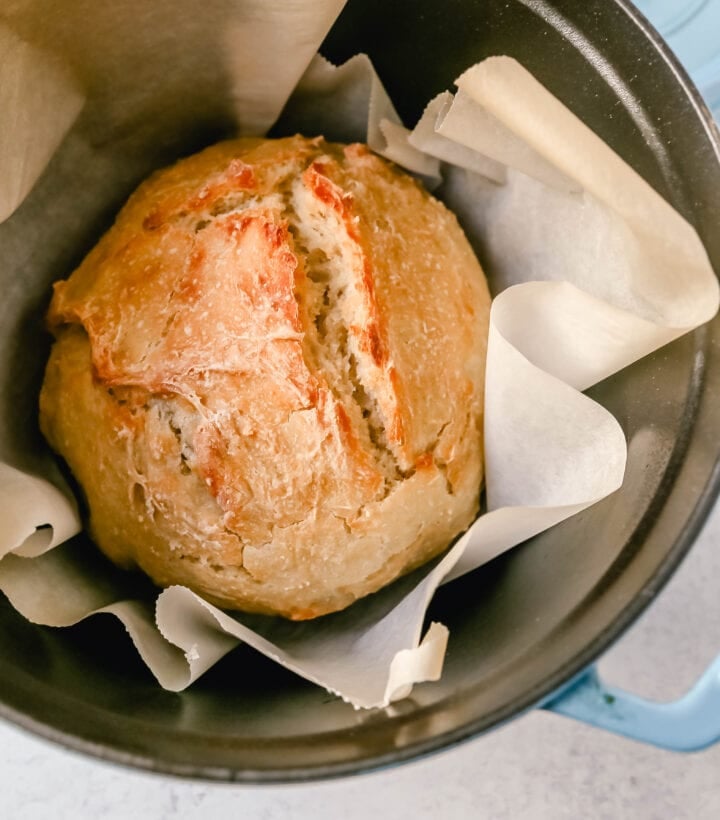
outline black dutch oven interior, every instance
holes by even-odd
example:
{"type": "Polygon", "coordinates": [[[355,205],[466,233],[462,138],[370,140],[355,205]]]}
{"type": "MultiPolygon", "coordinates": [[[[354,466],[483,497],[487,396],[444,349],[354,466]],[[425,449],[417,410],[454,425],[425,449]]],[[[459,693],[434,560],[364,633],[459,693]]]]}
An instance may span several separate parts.
{"type": "MultiPolygon", "coordinates": [[[[719,322],[715,321],[649,357],[590,391],[619,419],[629,441],[628,471],[622,491],[439,591],[429,614],[449,626],[451,635],[442,681],[416,687],[411,697],[383,710],[357,711],[243,646],[234,651],[184,694],[163,692],[137,657],[120,624],[103,615],[65,631],[37,627],[21,619],[4,599],[0,603],[0,710],[6,718],[63,744],[112,760],[169,773],[254,782],[306,779],[351,773],[415,757],[482,732],[536,704],[600,654],[651,600],[687,551],[715,497],[720,403],[719,322]]],[[[368,52],[406,124],[413,125],[429,97],[448,88],[466,67],[489,55],[508,54],[518,59],[622,156],[696,226],[717,269],[720,264],[720,159],[709,121],[684,74],[644,20],[625,2],[454,0],[407,3],[351,0],[325,41],[322,52],[336,63],[358,52],[368,52]]],[[[182,0],[157,12],[137,0],[117,4],[73,1],[61,5],[37,2],[10,20],[20,34],[63,53],[85,85],[89,99],[77,125],[28,201],[0,230],[0,246],[25,249],[15,267],[3,265],[4,288],[17,288],[26,276],[49,282],[67,275],[96,240],[130,190],[150,170],[229,133],[231,127],[216,37],[234,12],[230,0],[200,3],[182,0]],[[135,92],[142,84],[150,109],[133,109],[135,92]],[[108,110],[120,124],[107,133],[108,110]]],[[[39,446],[34,407],[46,349],[36,344],[47,296],[17,316],[3,309],[3,333],[16,352],[2,371],[2,422],[16,441],[12,461],[30,465],[39,446]]]]}

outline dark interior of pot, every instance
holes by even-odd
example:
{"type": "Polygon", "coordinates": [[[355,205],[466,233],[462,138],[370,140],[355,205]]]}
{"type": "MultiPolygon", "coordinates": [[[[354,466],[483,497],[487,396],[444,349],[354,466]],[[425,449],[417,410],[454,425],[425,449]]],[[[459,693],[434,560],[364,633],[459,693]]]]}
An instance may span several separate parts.
{"type": "MultiPolygon", "coordinates": [[[[535,704],[594,659],[649,602],[688,549],[714,497],[720,419],[718,343],[720,326],[714,321],[590,391],[619,419],[630,443],[627,478],[620,492],[438,592],[429,616],[448,625],[451,635],[442,681],[416,687],[411,697],[383,710],[360,712],[241,646],[183,694],[164,692],[144,667],[117,621],[102,615],[65,631],[38,627],[21,619],[4,599],[0,603],[0,697],[4,716],[57,741],[117,761],[173,773],[251,781],[287,780],[339,775],[413,757],[485,730],[535,704]]],[[[125,197],[148,171],[231,131],[230,114],[217,92],[224,80],[215,40],[234,12],[231,1],[209,0],[199,21],[189,0],[168,4],[124,3],[90,3],[64,2],[61,13],[39,9],[47,4],[27,4],[10,21],[21,35],[62,52],[88,88],[89,99],[79,121],[29,199],[1,229],[3,293],[20,295],[2,303],[1,332],[10,360],[3,358],[1,424],[12,435],[13,447],[2,456],[19,466],[32,466],[40,447],[34,410],[46,350],[36,344],[49,291],[41,298],[22,298],[25,282],[49,282],[67,275],[92,245],[125,197]],[[152,108],[140,109],[133,103],[140,83],[152,108]]],[[[698,228],[716,268],[720,268],[720,165],[717,147],[684,78],[634,12],[620,3],[529,0],[500,0],[400,3],[351,0],[322,47],[333,62],[367,51],[407,125],[413,125],[429,97],[448,88],[466,67],[489,55],[508,54],[518,59],[616,150],[698,228]]]]}

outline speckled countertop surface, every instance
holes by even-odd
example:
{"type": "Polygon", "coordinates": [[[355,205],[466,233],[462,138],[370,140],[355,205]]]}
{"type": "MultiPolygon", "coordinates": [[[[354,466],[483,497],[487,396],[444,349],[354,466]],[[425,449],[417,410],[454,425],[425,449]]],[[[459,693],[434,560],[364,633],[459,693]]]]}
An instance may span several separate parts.
{"type": "MultiPolygon", "coordinates": [[[[299,786],[252,787],[198,783],[134,772],[78,756],[30,736],[9,725],[0,724],[0,817],[10,820],[112,820],[242,818],[265,820],[354,820],[362,818],[412,818],[416,820],[478,818],[546,820],[710,820],[720,817],[720,746],[690,756],[667,752],[622,739],[551,714],[533,711],[490,734],[433,757],[390,770],[332,782],[299,786]]],[[[720,650],[720,510],[718,506],[687,559],[651,608],[602,661],[601,670],[607,680],[652,698],[669,699],[682,693],[720,650]]]]}

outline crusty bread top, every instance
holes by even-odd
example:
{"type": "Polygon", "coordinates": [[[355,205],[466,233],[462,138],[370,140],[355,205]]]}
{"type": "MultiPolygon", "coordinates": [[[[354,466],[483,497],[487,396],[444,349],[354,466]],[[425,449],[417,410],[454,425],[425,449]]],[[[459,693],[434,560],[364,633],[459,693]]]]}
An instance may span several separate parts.
{"type": "MultiPolygon", "coordinates": [[[[88,336],[95,383],[110,391],[122,407],[147,407],[147,395],[176,399],[170,426],[186,442],[182,466],[203,481],[220,509],[224,526],[248,546],[271,543],[275,529],[326,516],[343,519],[350,531],[366,505],[385,499],[396,485],[421,470],[442,472],[449,495],[476,509],[481,477],[482,392],[489,299],[483,274],[453,215],[410,178],[359,145],[342,146],[295,137],[281,140],[244,139],[218,144],[153,176],[135,192],[112,228],[69,280],[56,284],[48,322],[58,336],[80,324],[88,336]]],[[[142,566],[140,545],[131,559],[142,566]]]]}

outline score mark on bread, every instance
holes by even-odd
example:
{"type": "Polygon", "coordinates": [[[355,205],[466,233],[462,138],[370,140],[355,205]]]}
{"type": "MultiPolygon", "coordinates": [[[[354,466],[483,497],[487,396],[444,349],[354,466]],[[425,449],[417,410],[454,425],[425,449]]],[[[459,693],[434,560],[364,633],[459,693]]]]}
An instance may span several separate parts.
{"type": "Polygon", "coordinates": [[[360,145],[343,146],[297,136],[278,140],[241,139],[216,145],[153,176],[131,198],[108,233],[67,281],[57,283],[48,319],[56,338],[41,395],[41,427],[52,446],[68,463],[88,499],[90,534],[100,548],[120,566],[142,568],[158,585],[184,584],[219,606],[303,619],[342,609],[441,552],[476,516],[482,479],[482,394],[490,298],[482,272],[453,215],[412,179],[360,145]]]}

